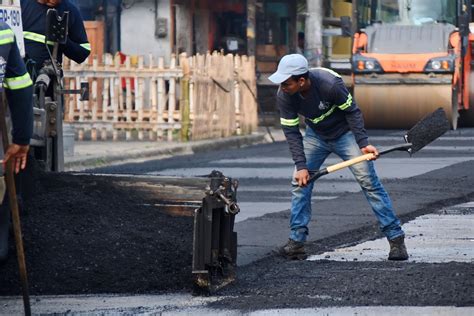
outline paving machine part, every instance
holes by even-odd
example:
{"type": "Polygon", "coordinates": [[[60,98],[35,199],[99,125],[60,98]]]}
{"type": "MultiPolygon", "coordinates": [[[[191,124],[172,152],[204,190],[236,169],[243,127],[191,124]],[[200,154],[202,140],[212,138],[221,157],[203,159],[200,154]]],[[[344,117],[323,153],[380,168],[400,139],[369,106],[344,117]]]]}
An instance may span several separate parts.
{"type": "Polygon", "coordinates": [[[65,44],[67,40],[69,12],[64,12],[60,17],[55,9],[49,9],[47,12],[47,21],[45,38],[45,46],[49,53],[50,59],[46,60],[36,74],[36,70],[29,69],[34,85],[34,129],[33,136],[30,142],[33,148],[35,158],[44,171],[64,171],[63,121],[64,108],[63,101],[63,94],[80,94],[80,101],[88,100],[88,83],[81,83],[81,89],[75,90],[67,90],[63,89],[63,75],[61,66],[58,62],[58,49],[60,44],[65,44]],[[55,42],[51,52],[50,48],[46,43],[55,42]]]}
{"type": "MultiPolygon", "coordinates": [[[[146,201],[154,201],[146,206],[172,216],[193,217],[193,243],[192,274],[194,294],[199,295],[208,295],[236,280],[235,269],[237,258],[237,234],[234,230],[235,215],[239,213],[240,209],[236,201],[238,181],[225,176],[220,171],[213,171],[210,175],[201,177],[136,176],[126,175],[105,175],[95,174],[96,177],[107,177],[109,182],[121,187],[125,187],[138,193],[143,196],[146,201]]],[[[76,177],[88,177],[83,174],[77,174],[76,177]]]]}
{"type": "Polygon", "coordinates": [[[202,201],[202,206],[195,211],[194,222],[193,253],[193,262],[192,271],[194,276],[195,294],[207,294],[212,293],[235,280],[235,270],[237,255],[237,233],[233,231],[235,216],[240,210],[236,202],[236,194],[238,182],[224,176],[218,171],[213,171],[210,175],[211,181],[209,189],[202,201]]]}
{"type": "MultiPolygon", "coordinates": [[[[47,19],[44,45],[50,54],[50,59],[46,61],[36,73],[36,69],[28,69],[34,84],[34,102],[33,106],[34,118],[34,125],[33,136],[30,142],[34,156],[44,171],[64,171],[63,126],[63,94],[80,94],[80,100],[88,100],[88,94],[89,88],[88,83],[81,83],[81,88],[76,90],[63,90],[63,85],[61,65],[57,62],[58,46],[66,43],[68,34],[68,20],[69,12],[64,12],[60,17],[56,10],[52,8],[47,11],[47,19]],[[55,42],[52,51],[46,42],[55,42]]],[[[4,20],[14,32],[21,55],[25,56],[23,29],[21,21],[21,8],[19,0],[0,0],[0,8],[3,12],[4,20]]]]}
{"type": "MultiPolygon", "coordinates": [[[[394,151],[404,151],[409,152],[410,156],[435,140],[449,130],[450,126],[450,123],[443,108],[439,108],[428,115],[427,115],[409,130],[404,137],[405,143],[397,145],[379,152],[379,156],[381,156],[394,151]]],[[[343,162],[329,166],[323,169],[315,171],[310,171],[310,177],[309,182],[314,181],[323,176],[336,171],[364,161],[374,159],[374,154],[368,153],[343,162]]]]}
{"type": "Polygon", "coordinates": [[[410,127],[425,115],[440,107],[444,109],[453,129],[457,129],[459,116],[464,125],[474,126],[473,104],[471,100],[472,88],[474,79],[471,75],[471,54],[473,37],[469,30],[472,5],[470,0],[395,0],[391,1],[377,0],[353,0],[353,39],[352,62],[354,96],[363,113],[366,126],[370,128],[380,128],[389,129],[410,127]]]}

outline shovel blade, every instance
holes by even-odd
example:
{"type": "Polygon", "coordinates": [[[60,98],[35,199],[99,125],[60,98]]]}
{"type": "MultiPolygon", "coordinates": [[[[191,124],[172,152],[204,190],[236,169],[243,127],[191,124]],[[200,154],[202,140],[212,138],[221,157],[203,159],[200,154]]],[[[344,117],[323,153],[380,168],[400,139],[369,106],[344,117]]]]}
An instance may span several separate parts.
{"type": "Polygon", "coordinates": [[[446,132],[450,129],[450,124],[447,117],[445,111],[441,108],[439,108],[433,112],[434,113],[429,114],[422,119],[413,127],[408,131],[405,137],[407,142],[412,143],[411,152],[412,154],[418,151],[427,145],[435,140],[446,132]]]}

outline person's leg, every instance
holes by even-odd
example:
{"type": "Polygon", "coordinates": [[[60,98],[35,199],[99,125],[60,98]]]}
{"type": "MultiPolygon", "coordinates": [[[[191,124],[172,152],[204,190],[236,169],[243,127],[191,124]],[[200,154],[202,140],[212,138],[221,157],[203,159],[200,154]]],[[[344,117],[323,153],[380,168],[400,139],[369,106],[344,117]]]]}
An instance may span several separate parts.
{"type": "MultiPolygon", "coordinates": [[[[304,187],[299,187],[293,177],[292,186],[292,199],[291,206],[290,229],[291,229],[289,239],[299,242],[305,242],[308,234],[308,224],[311,219],[311,198],[314,182],[304,187]]],[[[307,128],[303,141],[305,154],[309,170],[318,170],[324,161],[330,153],[329,147],[327,143],[319,138],[317,136],[312,129],[307,128]]]]}
{"type": "MultiPolygon", "coordinates": [[[[354,165],[350,167],[351,170],[362,189],[379,223],[381,231],[389,240],[393,240],[404,235],[400,221],[395,214],[390,197],[380,182],[375,170],[373,161],[366,161],[354,165]]],[[[359,148],[352,133],[348,132],[335,141],[331,142],[334,152],[340,156],[344,161],[361,155],[362,153],[359,148]]]]}

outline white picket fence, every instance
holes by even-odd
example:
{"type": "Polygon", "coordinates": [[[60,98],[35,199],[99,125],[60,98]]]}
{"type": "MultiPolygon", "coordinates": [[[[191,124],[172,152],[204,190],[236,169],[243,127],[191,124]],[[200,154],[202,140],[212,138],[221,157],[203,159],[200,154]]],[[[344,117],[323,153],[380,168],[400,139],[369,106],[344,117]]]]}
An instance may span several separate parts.
{"type": "Polygon", "coordinates": [[[144,140],[191,140],[222,137],[238,134],[249,134],[257,128],[257,119],[255,62],[253,57],[226,55],[215,53],[203,55],[171,57],[169,65],[165,65],[163,57],[157,60],[150,57],[139,56],[133,64],[130,57],[121,62],[119,56],[105,55],[101,64],[96,57],[91,63],[85,62],[79,65],[68,60],[64,61],[65,89],[78,90],[81,82],[88,81],[90,86],[90,101],[79,101],[79,95],[70,94],[65,97],[65,122],[72,124],[75,128],[78,139],[105,140],[109,139],[144,140]]]}

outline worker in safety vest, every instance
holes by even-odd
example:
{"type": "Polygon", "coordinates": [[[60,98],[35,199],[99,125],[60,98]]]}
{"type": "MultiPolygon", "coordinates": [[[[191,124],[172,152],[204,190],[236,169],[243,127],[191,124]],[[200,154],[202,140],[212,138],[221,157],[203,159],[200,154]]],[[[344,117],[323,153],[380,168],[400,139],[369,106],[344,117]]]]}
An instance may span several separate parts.
{"type": "MultiPolygon", "coordinates": [[[[61,63],[63,54],[78,63],[82,63],[89,56],[91,48],[89,44],[82,17],[77,7],[68,0],[21,0],[22,19],[24,35],[26,56],[26,60],[35,62],[34,68],[36,71],[40,69],[45,61],[51,58],[45,44],[45,34],[46,18],[48,9],[53,8],[57,10],[60,17],[65,12],[69,12],[68,31],[67,43],[63,45],[59,45],[58,56],[58,62],[61,63]]],[[[51,51],[55,43],[48,42],[51,51]]]]}
{"type": "MultiPolygon", "coordinates": [[[[12,125],[12,140],[3,157],[3,147],[0,151],[4,167],[7,160],[12,160],[14,167],[16,173],[25,168],[27,161],[29,145],[33,130],[33,118],[32,97],[33,93],[32,82],[20,54],[15,38],[14,33],[7,24],[0,22],[0,98],[5,93],[9,106],[12,125]]],[[[10,210],[5,204],[0,207],[0,262],[5,261],[8,254],[8,245],[10,214],[10,210]]],[[[0,204],[2,204],[5,191],[5,187],[2,176],[0,186],[2,189],[0,193],[0,204]]],[[[0,117],[1,124],[5,124],[5,117],[0,117]]]]}
{"type": "MultiPolygon", "coordinates": [[[[363,154],[372,154],[373,160],[379,156],[378,150],[369,143],[361,111],[345,86],[341,76],[332,70],[325,68],[310,69],[306,58],[300,54],[291,54],[285,56],[280,60],[277,71],[269,77],[270,81],[279,85],[276,104],[280,111],[280,122],[295,164],[292,185],[292,197],[289,240],[286,244],[277,249],[278,253],[287,259],[306,259],[305,247],[312,215],[312,194],[314,182],[310,181],[310,170],[318,170],[332,152],[344,160],[349,160],[363,154]],[[305,117],[306,130],[304,137],[300,131],[300,115],[305,117]]],[[[387,237],[390,247],[388,260],[408,260],[408,254],[404,241],[405,235],[388,194],[378,178],[372,161],[365,161],[351,166],[351,171],[358,182],[378,221],[381,232],[387,237]]]]}

